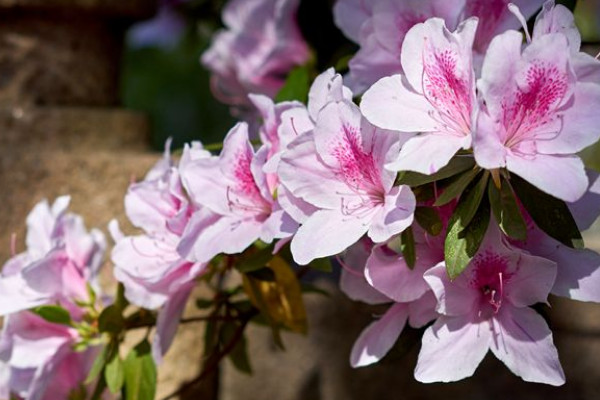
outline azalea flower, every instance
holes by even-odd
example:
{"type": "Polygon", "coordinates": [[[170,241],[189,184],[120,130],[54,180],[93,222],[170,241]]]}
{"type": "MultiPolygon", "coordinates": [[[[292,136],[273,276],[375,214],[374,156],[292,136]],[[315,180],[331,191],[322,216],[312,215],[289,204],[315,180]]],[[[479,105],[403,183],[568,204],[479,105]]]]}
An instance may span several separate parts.
{"type": "Polygon", "coordinates": [[[597,112],[600,106],[600,84],[579,81],[573,70],[570,59],[569,41],[565,35],[560,33],[545,34],[534,40],[521,52],[522,35],[514,31],[509,31],[495,38],[486,55],[481,79],[478,84],[485,107],[478,120],[474,148],[475,159],[479,165],[486,169],[505,168],[525,179],[543,191],[565,201],[577,201],[587,189],[588,183],[583,163],[576,153],[596,141],[600,135],[596,127],[600,122],[600,116],[597,112]]]}
{"type": "Polygon", "coordinates": [[[98,230],[87,231],[80,216],[66,212],[71,198],[64,196],[56,199],[52,207],[45,200],[37,204],[27,217],[26,251],[15,255],[3,266],[0,278],[0,291],[4,297],[4,301],[0,302],[0,315],[6,315],[46,304],[59,303],[75,312],[77,308],[74,304],[76,300],[89,301],[89,294],[87,288],[88,283],[97,288],[96,280],[106,246],[104,235],[98,230]]]}
{"type": "MultiPolygon", "coordinates": [[[[349,73],[346,79],[348,86],[357,93],[362,93],[382,77],[403,73],[403,67],[400,57],[401,48],[407,32],[415,25],[433,17],[443,18],[450,30],[454,30],[463,20],[473,16],[481,19],[474,42],[474,50],[475,70],[479,69],[480,60],[491,40],[494,36],[508,29],[516,29],[520,24],[507,9],[508,0],[375,0],[370,1],[360,0],[338,0],[334,7],[334,19],[336,24],[347,37],[359,45],[360,49],[349,62],[349,73]]],[[[518,0],[512,2],[519,6],[527,18],[534,15],[544,0],[518,0]]]]}
{"type": "Polygon", "coordinates": [[[238,106],[250,106],[247,95],[251,93],[263,94],[273,98],[284,84],[286,75],[293,67],[304,64],[309,59],[309,50],[301,35],[295,19],[299,0],[229,0],[223,11],[223,21],[226,28],[216,33],[209,49],[205,51],[201,58],[202,64],[212,72],[211,78],[213,94],[225,103],[238,106]]]}
{"type": "MultiPolygon", "coordinates": [[[[191,262],[182,258],[177,251],[183,233],[195,208],[188,200],[181,181],[179,169],[175,167],[170,157],[170,141],[167,141],[164,157],[149,171],[143,181],[131,184],[125,199],[126,214],[133,225],[143,230],[145,234],[125,237],[120,231],[116,221],[111,222],[111,228],[116,244],[112,252],[112,259],[115,266],[114,275],[124,285],[126,298],[133,304],[150,309],[160,309],[157,324],[157,329],[153,344],[153,356],[158,363],[170,346],[187,300],[195,284],[195,279],[205,271],[206,263],[191,262]]],[[[192,160],[207,158],[211,155],[196,142],[190,146],[185,146],[179,168],[184,171],[192,160]]]]}
{"type": "Polygon", "coordinates": [[[360,239],[366,232],[374,242],[381,242],[402,231],[412,223],[415,199],[408,186],[394,186],[395,174],[385,170],[383,166],[396,156],[401,142],[398,134],[377,129],[363,118],[357,106],[346,100],[328,103],[320,112],[314,130],[302,134],[288,146],[288,150],[282,156],[278,172],[282,183],[293,195],[318,209],[304,221],[292,239],[291,250],[295,261],[300,264],[306,264],[317,258],[338,254],[360,239]]]}
{"type": "Polygon", "coordinates": [[[177,251],[185,258],[199,262],[208,262],[216,255],[221,253],[230,254],[240,253],[257,240],[269,243],[276,239],[288,237],[297,230],[297,224],[288,214],[283,211],[269,190],[263,167],[266,161],[265,153],[255,154],[248,137],[248,124],[239,122],[228,134],[224,141],[223,149],[220,155],[194,161],[182,173],[182,178],[192,200],[199,208],[193,215],[184,232],[177,251]]]}
{"type": "MultiPolygon", "coordinates": [[[[523,241],[510,239],[511,244],[527,251],[531,254],[549,259],[557,264],[557,276],[551,291],[553,295],[569,298],[574,300],[590,302],[600,302],[600,254],[590,249],[574,249],[566,246],[549,236],[537,227],[526,211],[522,210],[527,226],[527,239],[523,241]]],[[[592,182],[588,190],[577,202],[568,204],[575,219],[580,231],[588,229],[600,214],[600,180],[597,173],[587,172],[592,182]]]]}
{"type": "Polygon", "coordinates": [[[565,380],[551,332],[543,318],[528,306],[538,303],[545,303],[556,278],[556,264],[549,260],[529,254],[511,246],[504,241],[497,226],[491,224],[480,249],[464,272],[453,281],[449,279],[443,262],[425,273],[424,277],[437,298],[437,312],[442,314],[423,335],[422,346],[415,372],[416,379],[422,382],[455,381],[471,376],[489,350],[514,373],[526,381],[562,385],[565,380]]]}
{"type": "Polygon", "coordinates": [[[73,347],[80,339],[75,329],[67,326],[50,323],[32,313],[25,311],[13,314],[6,318],[0,338],[0,370],[4,369],[4,377],[0,377],[0,397],[9,399],[10,393],[29,400],[42,400],[67,399],[73,393],[77,393],[85,388],[83,384],[95,358],[98,352],[98,348],[90,347],[81,352],[74,351],[73,347]]]}
{"type": "Polygon", "coordinates": [[[477,19],[470,19],[461,24],[455,32],[448,31],[443,20],[435,17],[415,26],[407,33],[402,49],[401,59],[405,75],[396,75],[381,79],[366,92],[361,103],[361,109],[365,116],[371,123],[380,128],[405,132],[422,132],[406,142],[402,147],[399,157],[386,167],[395,170],[408,170],[428,174],[434,173],[446,165],[459,149],[467,149],[471,147],[471,135],[478,107],[475,96],[475,82],[472,55],[472,47],[477,24],[477,19]]]}
{"type": "Polygon", "coordinates": [[[89,284],[98,292],[97,276],[106,245],[102,233],[96,230],[87,231],[80,216],[66,212],[70,199],[66,196],[57,198],[51,207],[46,200],[38,203],[27,217],[27,250],[13,257],[4,265],[0,279],[0,291],[4,299],[0,304],[0,315],[7,315],[0,338],[0,394],[8,398],[11,394],[32,400],[46,400],[68,397],[72,390],[80,390],[98,349],[92,345],[82,352],[74,352],[73,347],[81,339],[76,329],[70,326],[51,323],[26,310],[43,305],[60,305],[68,311],[73,321],[81,321],[84,311],[78,306],[79,302],[91,302],[89,284]]]}
{"type": "Polygon", "coordinates": [[[392,250],[384,244],[373,248],[373,243],[367,239],[361,241],[350,247],[340,260],[344,268],[340,282],[340,287],[351,299],[364,302],[368,304],[381,304],[392,303],[386,312],[366,327],[354,343],[350,358],[350,362],[353,367],[361,367],[380,361],[389,351],[393,346],[402,332],[407,322],[414,328],[420,328],[436,318],[435,305],[435,298],[423,278],[423,271],[417,270],[412,271],[408,268],[401,255],[392,250]],[[399,283],[405,288],[416,283],[418,287],[406,294],[400,302],[386,295],[388,286],[384,287],[384,292],[378,291],[381,286],[373,284],[369,277],[370,271],[387,269],[388,276],[394,276],[394,282],[399,283]]]}

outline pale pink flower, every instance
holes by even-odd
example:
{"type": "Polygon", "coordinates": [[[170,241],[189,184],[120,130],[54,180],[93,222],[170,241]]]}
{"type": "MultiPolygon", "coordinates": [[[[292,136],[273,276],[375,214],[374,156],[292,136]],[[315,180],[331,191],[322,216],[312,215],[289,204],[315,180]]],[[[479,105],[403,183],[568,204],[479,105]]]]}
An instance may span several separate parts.
{"type": "Polygon", "coordinates": [[[76,330],[72,327],[50,323],[25,310],[43,305],[58,304],[68,310],[73,321],[79,321],[85,312],[77,306],[78,301],[90,302],[89,285],[99,292],[96,280],[106,246],[102,233],[96,230],[87,231],[80,216],[67,212],[70,197],[64,196],[57,199],[51,207],[46,200],[38,203],[27,217],[26,251],[13,257],[4,265],[0,279],[0,291],[3,297],[0,307],[0,315],[6,315],[0,342],[0,394],[5,395],[9,393],[32,400],[48,400],[58,398],[68,398],[69,391],[79,388],[86,376],[98,349],[91,347],[82,352],[74,352],[73,347],[80,339],[76,330]]]}
{"type": "MultiPolygon", "coordinates": [[[[449,29],[454,30],[462,20],[472,17],[478,17],[480,21],[474,43],[476,71],[481,58],[492,38],[505,30],[517,28],[519,23],[508,10],[508,0],[338,0],[334,7],[334,18],[336,24],[348,38],[360,45],[360,49],[349,63],[349,73],[346,78],[348,86],[357,93],[362,93],[379,79],[391,75],[403,73],[400,57],[401,49],[406,33],[416,24],[424,22],[429,18],[436,17],[444,19],[449,29]]],[[[518,0],[513,2],[519,6],[527,17],[532,16],[540,7],[544,0],[518,0]]]]}
{"type": "Polygon", "coordinates": [[[98,352],[97,348],[92,347],[80,352],[73,351],[73,347],[79,339],[76,329],[63,325],[53,324],[46,321],[32,313],[23,311],[11,315],[5,319],[3,328],[0,338],[0,381],[0,397],[8,399],[10,394],[29,400],[43,400],[68,399],[71,392],[76,391],[83,387],[83,383],[98,352]]]}
{"type": "MultiPolygon", "coordinates": [[[[590,249],[575,249],[568,247],[549,236],[537,227],[526,211],[522,209],[527,225],[527,237],[526,241],[511,240],[512,244],[527,251],[533,255],[543,257],[555,262],[557,266],[557,275],[551,293],[555,295],[581,301],[600,303],[600,254],[590,249]]],[[[568,204],[579,228],[582,231],[588,229],[600,214],[600,181],[597,174],[588,172],[592,182],[587,192],[577,202],[568,204]]]]}
{"type": "Polygon", "coordinates": [[[402,49],[401,59],[405,75],[396,75],[381,79],[366,92],[361,103],[361,109],[368,120],[373,124],[381,128],[405,132],[422,132],[408,140],[402,147],[399,157],[386,167],[395,170],[409,170],[427,174],[434,173],[446,165],[459,149],[467,149],[471,147],[471,135],[478,107],[475,96],[475,81],[472,56],[472,46],[477,23],[477,19],[470,19],[461,24],[455,32],[448,31],[443,20],[435,17],[415,26],[407,33],[402,49]]]}
{"type": "Polygon", "coordinates": [[[465,271],[453,281],[449,279],[443,262],[428,271],[424,276],[437,298],[437,312],[443,315],[424,333],[415,376],[420,382],[455,381],[471,376],[489,350],[514,373],[526,381],[562,385],[565,379],[552,338],[552,334],[544,319],[528,306],[546,302],[556,276],[556,264],[543,258],[530,255],[511,246],[504,241],[497,226],[490,225],[480,249],[465,271]]]}
{"type": "MultiPolygon", "coordinates": [[[[573,37],[562,32],[556,32],[540,34],[541,28],[535,38],[522,51],[522,35],[514,30],[495,37],[487,52],[478,86],[483,104],[477,123],[477,132],[474,142],[474,153],[477,163],[485,169],[506,168],[545,192],[565,201],[574,201],[582,196],[588,185],[583,163],[576,153],[597,141],[600,133],[596,128],[600,123],[600,84],[577,77],[573,66],[571,52],[573,37]]],[[[547,24],[543,18],[538,20],[538,26],[547,24]]]]}
{"type": "MultiPolygon", "coordinates": [[[[396,253],[385,244],[374,247],[372,242],[365,238],[348,249],[343,255],[340,260],[344,268],[340,282],[340,287],[351,299],[364,302],[368,304],[379,304],[392,303],[385,313],[365,328],[355,342],[350,357],[350,362],[353,367],[361,367],[380,361],[392,347],[402,332],[407,322],[412,328],[420,328],[436,318],[435,305],[435,298],[423,278],[423,268],[409,269],[400,254],[396,253]],[[394,293],[394,299],[388,296],[390,285],[381,286],[379,279],[374,285],[369,275],[375,271],[376,275],[381,272],[392,278],[394,282],[400,284],[407,292],[402,295],[400,301],[396,300],[398,291],[394,293]],[[416,285],[413,289],[410,285],[416,285]]],[[[438,259],[432,264],[420,260],[420,265],[426,264],[426,269],[437,263],[438,259]]],[[[424,253],[420,259],[430,257],[424,253]]]]}
{"type": "Polygon", "coordinates": [[[213,38],[212,45],[202,56],[202,64],[212,72],[211,78],[213,93],[222,101],[228,104],[240,106],[249,106],[248,93],[257,93],[274,97],[285,82],[285,77],[291,69],[306,62],[309,57],[309,50],[301,35],[295,19],[299,0],[229,0],[223,12],[223,19],[226,29],[217,32],[213,38]]]}
{"type": "Polygon", "coordinates": [[[266,161],[266,152],[255,154],[248,137],[248,127],[246,123],[239,123],[226,135],[221,155],[194,161],[181,174],[191,199],[201,208],[192,217],[184,233],[178,252],[188,259],[206,263],[219,253],[232,254],[240,253],[257,240],[269,243],[274,240],[291,236],[297,228],[297,223],[286,213],[282,210],[269,188],[263,168],[266,161]]]}
{"type": "MultiPolygon", "coordinates": [[[[126,298],[133,304],[150,309],[160,308],[156,333],[153,344],[153,353],[155,360],[159,362],[170,346],[188,297],[195,284],[195,279],[205,271],[206,263],[191,262],[182,258],[177,251],[183,233],[195,208],[188,200],[181,181],[179,169],[174,166],[169,153],[169,142],[167,142],[164,156],[148,173],[143,181],[131,184],[125,198],[126,214],[133,225],[143,230],[144,234],[126,237],[121,234],[115,220],[111,227],[116,244],[112,252],[112,259],[115,266],[113,275],[124,285],[126,298]]],[[[178,168],[184,171],[192,161],[210,157],[210,153],[202,149],[197,142],[190,147],[186,145],[178,168]]]]}
{"type": "Polygon", "coordinates": [[[314,130],[302,134],[289,145],[281,160],[278,172],[283,186],[294,196],[318,209],[305,219],[292,240],[291,247],[295,262],[305,265],[314,259],[337,254],[356,242],[366,233],[374,242],[381,242],[402,231],[412,223],[415,199],[408,186],[394,186],[395,174],[384,169],[383,165],[396,157],[401,143],[401,136],[393,132],[388,132],[375,128],[363,118],[357,106],[346,100],[328,103],[319,113],[314,130]]]}
{"type": "Polygon", "coordinates": [[[51,207],[46,200],[38,203],[27,217],[26,251],[13,257],[4,265],[0,278],[0,290],[5,298],[0,304],[0,315],[5,315],[37,306],[59,302],[67,308],[73,308],[75,300],[88,301],[89,297],[87,287],[88,283],[97,288],[96,279],[106,246],[104,235],[98,230],[87,231],[80,216],[66,212],[70,199],[66,196],[57,198],[51,207]]]}

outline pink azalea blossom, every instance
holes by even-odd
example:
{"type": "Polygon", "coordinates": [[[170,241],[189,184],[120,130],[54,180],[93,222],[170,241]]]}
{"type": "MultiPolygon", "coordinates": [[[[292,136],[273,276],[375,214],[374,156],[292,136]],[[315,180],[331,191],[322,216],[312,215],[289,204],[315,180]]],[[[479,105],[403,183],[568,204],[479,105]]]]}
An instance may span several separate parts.
{"type": "Polygon", "coordinates": [[[295,261],[300,264],[306,264],[315,259],[337,254],[356,242],[366,233],[374,242],[381,242],[402,231],[412,223],[415,199],[408,186],[393,187],[395,174],[384,169],[383,165],[396,157],[402,140],[398,134],[377,129],[363,118],[357,106],[346,100],[328,103],[319,113],[314,130],[302,134],[289,145],[281,160],[278,172],[282,183],[292,195],[317,208],[301,225],[291,242],[291,249],[295,261]]]}
{"type": "Polygon", "coordinates": [[[30,312],[22,311],[11,315],[5,319],[3,328],[0,338],[0,372],[0,397],[8,399],[10,394],[29,400],[43,400],[68,399],[71,392],[75,392],[84,387],[83,383],[97,354],[97,348],[91,347],[81,352],[73,351],[73,345],[78,342],[79,337],[75,329],[67,326],[50,323],[30,312]]]}
{"type": "Polygon", "coordinates": [[[565,380],[551,332],[543,318],[528,306],[546,302],[556,276],[556,264],[544,258],[533,256],[509,245],[503,239],[498,227],[491,225],[478,253],[463,273],[452,282],[448,277],[444,263],[439,264],[423,275],[437,298],[437,312],[443,315],[424,333],[415,376],[420,382],[455,381],[471,376],[489,350],[514,373],[526,381],[562,385],[565,380]]]}
{"type": "MultiPolygon", "coordinates": [[[[361,93],[381,78],[403,72],[400,56],[401,48],[407,32],[416,24],[424,22],[429,18],[436,17],[444,19],[449,29],[454,29],[463,20],[470,17],[478,17],[480,21],[474,43],[476,65],[494,36],[508,29],[518,28],[519,23],[508,10],[508,0],[338,0],[334,8],[334,18],[336,24],[348,38],[360,45],[360,49],[349,63],[350,72],[347,77],[347,83],[354,92],[361,93]]],[[[519,0],[512,2],[519,6],[527,17],[532,16],[542,5],[543,0],[519,0]]]]}
{"type": "Polygon", "coordinates": [[[459,149],[467,149],[471,147],[471,136],[478,107],[475,96],[475,82],[472,57],[472,47],[477,24],[477,19],[470,19],[461,24],[455,32],[448,31],[443,20],[435,17],[415,26],[407,33],[402,49],[401,59],[405,75],[396,75],[381,79],[366,92],[361,103],[361,109],[368,120],[373,124],[381,128],[405,132],[422,132],[406,142],[402,147],[399,157],[387,166],[394,170],[409,170],[427,174],[434,173],[446,165],[459,149]]]}
{"type": "Polygon", "coordinates": [[[273,98],[284,84],[286,74],[294,67],[305,63],[309,57],[309,50],[301,35],[295,19],[299,0],[229,0],[223,12],[223,19],[226,29],[217,32],[213,38],[212,45],[202,56],[202,62],[213,74],[211,79],[213,92],[220,100],[228,104],[240,106],[249,106],[247,94],[256,92],[273,98]]]}
{"type": "MultiPolygon", "coordinates": [[[[574,249],[566,246],[549,236],[536,226],[524,209],[522,209],[527,225],[527,241],[510,240],[512,244],[527,251],[533,255],[540,256],[555,262],[557,266],[557,275],[551,293],[555,295],[580,301],[593,302],[600,302],[600,254],[590,249],[574,249]]],[[[583,197],[574,203],[570,203],[569,206],[580,230],[588,229],[600,214],[600,180],[596,173],[587,173],[593,182],[583,197]]]]}
{"type": "MultiPolygon", "coordinates": [[[[378,304],[393,303],[384,314],[365,328],[357,339],[353,347],[350,358],[350,362],[353,367],[362,367],[379,361],[388,353],[402,332],[407,322],[414,328],[420,328],[436,318],[435,305],[435,298],[423,278],[422,268],[410,270],[400,255],[389,248],[386,244],[373,247],[373,242],[369,243],[369,239],[364,239],[349,248],[340,261],[344,267],[340,284],[341,288],[351,299],[364,302],[368,304],[378,304]],[[381,285],[379,280],[375,286],[369,276],[374,273],[386,273],[388,277],[393,277],[394,282],[400,284],[406,291],[399,301],[386,295],[389,285],[381,285]],[[369,257],[369,248],[373,248],[369,257]],[[416,285],[414,289],[409,286],[416,285]]],[[[423,253],[422,258],[430,257],[427,253],[423,253]]],[[[427,269],[438,262],[428,264],[427,269]]],[[[427,264],[421,260],[419,264],[427,264]]]]}
{"type": "Polygon", "coordinates": [[[522,51],[522,35],[515,31],[509,31],[495,38],[488,49],[483,66],[482,75],[478,85],[484,106],[479,116],[474,144],[474,152],[477,163],[486,169],[505,168],[527,180],[540,189],[560,199],[573,202],[581,197],[587,188],[588,182],[583,163],[576,153],[597,141],[600,133],[596,128],[600,123],[600,84],[585,76],[583,69],[593,68],[594,64],[573,62],[580,57],[572,56],[572,51],[578,52],[579,43],[574,31],[548,21],[554,14],[555,20],[561,20],[557,13],[546,7],[543,15],[537,20],[533,39],[522,51]],[[574,63],[579,65],[576,72],[574,63]]]}
{"type": "MultiPolygon", "coordinates": [[[[112,259],[115,265],[114,276],[125,286],[125,295],[131,303],[149,309],[160,308],[156,333],[153,344],[153,353],[155,360],[159,362],[168,349],[174,337],[179,320],[196,278],[205,271],[206,264],[187,261],[178,254],[177,249],[184,231],[195,208],[188,200],[180,178],[180,171],[174,166],[169,153],[169,141],[164,156],[148,173],[143,181],[131,185],[125,198],[125,208],[128,217],[133,224],[145,232],[141,235],[124,237],[120,232],[115,221],[111,227],[116,244],[112,252],[112,259]]],[[[210,153],[202,149],[198,143],[193,143],[192,147],[186,146],[179,167],[183,172],[194,160],[210,158],[210,153]]]]}
{"type": "Polygon", "coordinates": [[[194,161],[182,173],[182,177],[191,198],[195,204],[201,207],[192,217],[184,233],[178,252],[188,259],[206,263],[219,253],[232,254],[240,253],[258,239],[270,244],[273,240],[291,236],[297,228],[297,223],[286,213],[282,210],[269,188],[263,168],[266,161],[266,152],[255,154],[248,137],[248,127],[246,123],[238,123],[228,134],[224,141],[221,155],[194,161]]]}
{"type": "Polygon", "coordinates": [[[66,196],[57,198],[52,207],[45,201],[38,203],[27,217],[26,251],[13,256],[4,266],[0,278],[0,289],[5,299],[0,304],[0,316],[46,304],[60,302],[64,307],[73,308],[75,300],[87,301],[89,297],[87,286],[88,282],[97,288],[96,279],[106,246],[104,236],[99,230],[93,230],[88,233],[80,216],[66,212],[70,199],[66,196]]]}
{"type": "Polygon", "coordinates": [[[13,257],[4,265],[0,279],[0,290],[4,298],[0,305],[0,315],[6,315],[0,341],[0,394],[11,393],[27,399],[44,400],[67,398],[70,391],[79,388],[86,376],[97,350],[93,346],[78,354],[71,347],[80,340],[76,330],[68,326],[53,324],[25,310],[42,305],[59,304],[70,312],[71,318],[76,321],[81,319],[83,312],[77,305],[78,301],[90,302],[88,284],[98,290],[96,279],[106,246],[102,233],[96,230],[87,231],[80,216],[66,212],[70,198],[65,196],[57,199],[51,207],[46,200],[38,203],[27,217],[26,251],[13,257]]]}

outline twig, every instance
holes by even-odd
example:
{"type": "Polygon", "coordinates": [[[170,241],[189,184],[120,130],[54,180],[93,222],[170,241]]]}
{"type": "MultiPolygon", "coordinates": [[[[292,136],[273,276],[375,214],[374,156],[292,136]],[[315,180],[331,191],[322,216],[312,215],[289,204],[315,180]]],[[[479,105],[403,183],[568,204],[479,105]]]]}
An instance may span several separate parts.
{"type": "Polygon", "coordinates": [[[175,391],[163,398],[163,400],[168,400],[173,399],[177,396],[187,391],[199,383],[216,369],[223,358],[228,355],[242,338],[246,326],[252,318],[258,313],[255,309],[249,313],[240,321],[241,323],[237,328],[232,338],[220,351],[213,353],[207,361],[203,370],[197,377],[183,385],[175,391]]]}

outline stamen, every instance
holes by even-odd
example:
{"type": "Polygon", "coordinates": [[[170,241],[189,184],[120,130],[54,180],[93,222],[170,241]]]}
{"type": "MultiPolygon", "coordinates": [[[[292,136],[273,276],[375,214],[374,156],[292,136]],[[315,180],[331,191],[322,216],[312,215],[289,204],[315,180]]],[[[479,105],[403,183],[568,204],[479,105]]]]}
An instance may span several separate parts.
{"type": "Polygon", "coordinates": [[[522,26],[524,30],[527,40],[528,44],[532,43],[532,39],[528,30],[526,20],[520,10],[515,4],[509,2],[508,7],[509,11],[518,19],[522,26]]]}
{"type": "Polygon", "coordinates": [[[364,279],[365,279],[364,275],[362,274],[361,274],[350,267],[342,260],[339,254],[335,256],[335,257],[338,262],[342,267],[345,271],[356,277],[358,277],[364,279]]]}
{"type": "Polygon", "coordinates": [[[292,117],[290,118],[290,122],[292,126],[292,128],[293,130],[297,137],[298,135],[299,137],[299,134],[295,126],[294,119],[294,117],[292,117]]]}

